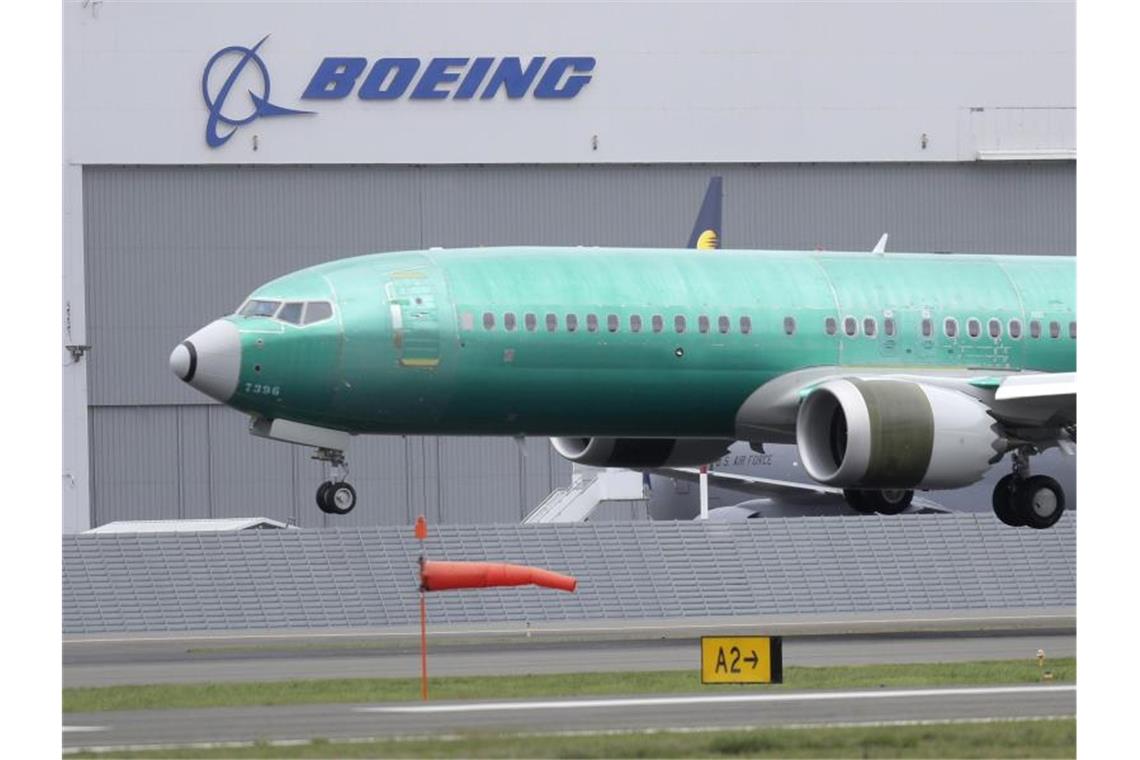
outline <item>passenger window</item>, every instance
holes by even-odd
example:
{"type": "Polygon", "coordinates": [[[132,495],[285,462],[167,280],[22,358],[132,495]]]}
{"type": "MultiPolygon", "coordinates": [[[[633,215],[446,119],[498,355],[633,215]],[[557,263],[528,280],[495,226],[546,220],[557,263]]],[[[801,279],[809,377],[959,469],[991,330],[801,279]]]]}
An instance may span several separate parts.
{"type": "Polygon", "coordinates": [[[640,315],[635,314],[630,316],[630,328],[632,332],[637,333],[641,332],[642,326],[642,319],[640,315]]]}
{"type": "Polygon", "coordinates": [[[1060,337],[1060,331],[1061,333],[1060,324],[1058,321],[1051,321],[1049,326],[1050,332],[1050,338],[1056,339],[1060,337]]]}
{"type": "Polygon", "coordinates": [[[786,316],[783,321],[784,331],[786,335],[794,335],[796,328],[796,322],[794,317],[790,316],[786,316]]]}
{"type": "Polygon", "coordinates": [[[1076,321],[1071,321],[1069,324],[1069,337],[1075,340],[1077,336],[1077,325],[1076,321]]]}
{"type": "Polygon", "coordinates": [[[727,334],[730,329],[730,320],[727,316],[723,316],[718,317],[718,329],[721,334],[727,334]]]}
{"type": "Polygon", "coordinates": [[[614,333],[618,332],[619,326],[619,318],[616,314],[611,314],[607,316],[607,328],[609,332],[614,333]]]}
{"type": "Polygon", "coordinates": [[[700,315],[698,318],[698,329],[701,334],[707,334],[710,329],[710,321],[707,315],[700,315]]]}
{"type": "Polygon", "coordinates": [[[680,334],[685,332],[686,326],[686,320],[685,316],[681,315],[675,315],[674,322],[675,331],[680,334]]]}
{"type": "Polygon", "coordinates": [[[537,316],[533,313],[525,313],[524,320],[525,327],[528,332],[534,332],[537,327],[537,316]]]}
{"type": "Polygon", "coordinates": [[[868,337],[875,337],[877,330],[877,323],[875,319],[871,317],[864,318],[863,327],[864,334],[868,337]]]}
{"type": "Polygon", "coordinates": [[[837,321],[834,317],[825,317],[825,331],[828,336],[834,336],[837,332],[838,328],[837,321]]]}
{"type": "Polygon", "coordinates": [[[546,313],[545,320],[546,328],[548,332],[553,332],[557,331],[558,325],[558,319],[556,314],[552,313],[546,313]]]}
{"type": "Polygon", "coordinates": [[[494,328],[495,324],[495,319],[494,314],[489,312],[484,312],[482,320],[483,326],[486,330],[490,330],[494,328]]]}
{"type": "Polygon", "coordinates": [[[565,320],[566,327],[569,332],[576,332],[578,325],[578,319],[576,314],[571,313],[566,315],[565,320]]]}
{"type": "Polygon", "coordinates": [[[857,331],[857,320],[853,317],[850,316],[845,318],[844,323],[844,330],[846,335],[852,337],[856,335],[857,331]]]}
{"type": "Polygon", "coordinates": [[[740,332],[746,335],[751,333],[752,326],[752,322],[750,316],[742,316],[740,319],[740,332]]]}
{"type": "Polygon", "coordinates": [[[1041,337],[1041,325],[1040,321],[1036,320],[1030,320],[1030,334],[1031,338],[1037,339],[1041,337]]]}
{"type": "Polygon", "coordinates": [[[517,325],[516,316],[513,312],[508,312],[504,314],[504,328],[508,331],[514,331],[517,325]]]}
{"type": "Polygon", "coordinates": [[[1016,339],[1020,339],[1022,330],[1022,326],[1020,320],[1016,319],[1009,320],[1008,328],[1008,332],[1011,338],[1016,339]]]}
{"type": "Polygon", "coordinates": [[[888,337],[894,337],[896,330],[896,325],[894,317],[886,317],[884,320],[884,334],[888,337]]]}
{"type": "MultiPolygon", "coordinates": [[[[474,326],[474,315],[470,312],[463,312],[460,316],[460,321],[461,329],[466,330],[472,330],[474,326]]],[[[312,312],[312,309],[315,304],[311,304],[308,311],[312,312]]],[[[307,319],[306,322],[311,321],[307,319]]]]}
{"type": "Polygon", "coordinates": [[[586,319],[587,330],[590,332],[596,332],[598,329],[598,319],[596,315],[591,313],[592,314],[587,314],[586,319]]]}
{"type": "Polygon", "coordinates": [[[996,339],[1001,337],[1001,324],[999,320],[995,319],[990,319],[988,323],[988,329],[990,337],[996,339]]]}
{"type": "Polygon", "coordinates": [[[663,328],[663,317],[660,315],[653,315],[651,319],[652,329],[654,333],[658,333],[662,332],[663,328]]]}
{"type": "Polygon", "coordinates": [[[958,331],[958,324],[956,319],[951,317],[952,318],[946,318],[944,322],[944,331],[946,336],[952,338],[957,337],[958,331]]]}
{"type": "Polygon", "coordinates": [[[970,318],[967,323],[968,337],[975,338],[979,337],[981,331],[979,319],[970,318]]]}
{"type": "Polygon", "coordinates": [[[933,334],[933,323],[931,318],[923,318],[921,325],[921,333],[924,338],[931,338],[933,334]]]}

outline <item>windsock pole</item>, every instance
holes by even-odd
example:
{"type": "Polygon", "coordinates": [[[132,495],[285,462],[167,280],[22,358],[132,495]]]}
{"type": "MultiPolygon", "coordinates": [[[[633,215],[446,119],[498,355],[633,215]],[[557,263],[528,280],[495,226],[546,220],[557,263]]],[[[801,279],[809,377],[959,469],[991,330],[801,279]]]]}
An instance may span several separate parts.
{"type": "Polygon", "coordinates": [[[703,521],[708,519],[709,505],[708,482],[708,465],[701,465],[699,469],[699,488],[700,510],[700,517],[703,521]]]}
{"type": "Polygon", "coordinates": [[[421,515],[417,519],[415,526],[415,536],[421,543],[421,550],[419,561],[421,582],[419,592],[421,634],[420,638],[421,650],[421,695],[423,701],[428,701],[427,642],[426,637],[426,590],[423,580],[423,571],[426,560],[424,545],[427,535],[427,526],[425,518],[421,515]]]}
{"type": "Polygon", "coordinates": [[[421,692],[423,701],[428,701],[428,682],[427,659],[426,624],[426,592],[421,589],[420,593],[421,651],[421,692]]]}
{"type": "Polygon", "coordinates": [[[418,562],[419,568],[420,615],[421,631],[421,688],[423,701],[428,701],[427,645],[426,636],[426,592],[439,591],[454,589],[533,585],[570,592],[576,591],[577,580],[573,577],[537,567],[504,563],[461,561],[427,561],[424,541],[427,536],[427,526],[425,518],[421,515],[417,519],[415,526],[415,536],[421,543],[421,551],[418,562]]]}

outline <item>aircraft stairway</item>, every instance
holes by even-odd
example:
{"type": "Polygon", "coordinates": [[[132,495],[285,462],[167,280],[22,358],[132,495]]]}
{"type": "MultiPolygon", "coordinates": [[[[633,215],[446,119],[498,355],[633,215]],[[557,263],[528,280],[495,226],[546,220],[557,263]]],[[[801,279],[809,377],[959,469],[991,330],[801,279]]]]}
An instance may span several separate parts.
{"type": "Polygon", "coordinates": [[[523,524],[554,523],[573,523],[587,521],[602,501],[628,501],[645,499],[642,473],[618,468],[598,468],[574,464],[572,472],[570,487],[555,489],[534,509],[523,520],[523,524]]]}

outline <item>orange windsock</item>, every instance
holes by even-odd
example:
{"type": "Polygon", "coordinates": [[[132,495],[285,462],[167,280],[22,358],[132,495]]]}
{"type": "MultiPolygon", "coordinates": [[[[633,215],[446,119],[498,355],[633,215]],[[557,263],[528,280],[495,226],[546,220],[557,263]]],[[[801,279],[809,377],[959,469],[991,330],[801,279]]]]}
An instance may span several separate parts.
{"type": "Polygon", "coordinates": [[[423,561],[421,575],[422,588],[427,591],[435,591],[464,588],[479,588],[533,584],[554,589],[572,592],[576,590],[576,578],[535,567],[502,563],[433,561],[423,561]]]}

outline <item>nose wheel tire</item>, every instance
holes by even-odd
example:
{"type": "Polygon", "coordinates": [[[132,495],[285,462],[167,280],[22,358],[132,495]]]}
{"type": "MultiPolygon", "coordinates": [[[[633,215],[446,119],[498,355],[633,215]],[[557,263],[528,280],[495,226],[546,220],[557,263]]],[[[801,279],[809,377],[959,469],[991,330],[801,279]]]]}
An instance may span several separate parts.
{"type": "Polygon", "coordinates": [[[1035,529],[1049,528],[1059,520],[1065,509],[1065,499],[1063,489],[1055,479],[1042,475],[1036,475],[1028,478],[1017,487],[1014,500],[1017,511],[1024,524],[1035,529]]]}
{"type": "Polygon", "coordinates": [[[347,514],[352,511],[356,504],[357,497],[354,488],[346,482],[336,482],[326,481],[319,486],[316,496],[317,506],[324,512],[328,514],[347,514]]]}
{"type": "Polygon", "coordinates": [[[905,511],[911,504],[913,497],[914,490],[900,489],[868,490],[844,489],[844,496],[850,508],[862,514],[873,514],[896,515],[905,511]]]}

